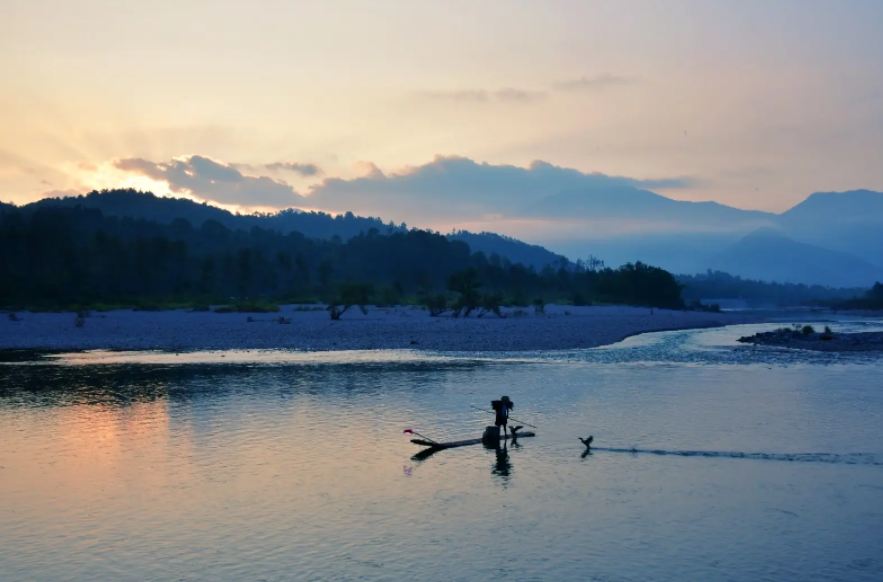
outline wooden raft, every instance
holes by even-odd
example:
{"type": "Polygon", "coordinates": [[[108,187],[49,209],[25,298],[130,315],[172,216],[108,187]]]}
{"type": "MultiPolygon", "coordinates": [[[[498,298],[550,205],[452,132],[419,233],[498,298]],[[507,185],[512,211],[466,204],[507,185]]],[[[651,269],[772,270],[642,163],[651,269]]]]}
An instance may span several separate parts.
{"type": "MultiPolygon", "coordinates": [[[[484,442],[482,438],[474,438],[465,440],[448,442],[436,443],[422,439],[411,439],[412,443],[438,450],[474,445],[484,442]]],[[[519,432],[515,438],[534,437],[537,435],[533,432],[528,431],[526,432],[519,432]]],[[[501,435],[500,440],[506,440],[512,438],[511,434],[501,435]]]]}

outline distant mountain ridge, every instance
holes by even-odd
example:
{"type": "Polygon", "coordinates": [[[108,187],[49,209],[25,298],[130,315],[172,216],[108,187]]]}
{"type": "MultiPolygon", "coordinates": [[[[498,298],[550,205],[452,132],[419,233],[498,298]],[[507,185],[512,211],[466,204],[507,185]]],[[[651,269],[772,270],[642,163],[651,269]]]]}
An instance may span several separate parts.
{"type": "MultiPolygon", "coordinates": [[[[552,250],[575,256],[584,256],[591,253],[613,264],[638,257],[673,272],[700,273],[710,268],[718,268],[735,275],[772,281],[838,286],[870,285],[883,269],[883,193],[867,190],[855,190],[846,192],[818,192],[781,214],[740,211],[722,205],[692,206],[665,201],[665,197],[628,194],[631,200],[643,199],[646,203],[644,211],[632,213],[631,218],[642,219],[649,228],[658,223],[674,227],[657,231],[639,228],[629,234],[576,239],[538,241],[552,250]],[[713,228],[698,233],[696,226],[713,228]],[[759,230],[763,236],[751,236],[759,230]]],[[[619,217],[628,206],[615,201],[585,206],[565,206],[550,214],[601,221],[619,217]]],[[[549,206],[565,195],[550,198],[549,206]]]]}
{"type": "Polygon", "coordinates": [[[709,268],[730,273],[736,273],[748,278],[787,283],[801,283],[813,285],[830,285],[834,280],[842,287],[869,287],[879,280],[883,280],[883,269],[854,256],[844,253],[795,241],[775,229],[761,229],[744,237],[728,249],[708,259],[709,268]]]}
{"type": "Polygon", "coordinates": [[[20,207],[25,212],[42,207],[53,206],[96,208],[109,216],[141,218],[169,225],[175,219],[185,219],[197,228],[209,220],[216,220],[227,228],[247,230],[255,226],[276,230],[284,234],[297,231],[310,238],[330,238],[335,235],[347,239],[374,228],[381,232],[405,229],[405,225],[386,224],[381,219],[372,217],[358,217],[350,213],[335,216],[322,212],[307,212],[291,209],[264,215],[259,214],[249,215],[235,214],[223,209],[203,203],[197,203],[187,199],[156,196],[152,193],[127,189],[119,190],[94,191],[84,196],[57,198],[48,198],[20,207]]]}
{"type": "MultiPolygon", "coordinates": [[[[336,236],[344,240],[375,230],[383,234],[407,230],[407,224],[383,223],[380,218],[355,216],[350,212],[335,216],[321,212],[307,212],[291,209],[272,214],[245,215],[237,214],[204,203],[200,204],[184,198],[159,197],[151,193],[128,189],[124,190],[94,191],[86,195],[61,198],[48,198],[20,207],[24,213],[47,207],[74,207],[95,208],[110,216],[138,218],[168,224],[182,218],[198,228],[207,221],[214,220],[228,228],[246,230],[258,226],[285,234],[296,231],[310,238],[330,239],[336,236]]],[[[557,264],[568,259],[539,246],[526,243],[516,239],[487,232],[477,234],[466,231],[458,231],[448,235],[448,239],[466,242],[473,252],[482,252],[488,256],[496,254],[514,263],[521,263],[539,270],[547,264],[557,264]]],[[[15,209],[15,205],[2,205],[9,209],[15,209]]]]}
{"type": "Polygon", "coordinates": [[[461,230],[452,233],[446,236],[452,240],[459,240],[467,243],[474,252],[481,252],[490,257],[493,253],[506,258],[513,262],[517,256],[517,261],[527,266],[531,266],[538,270],[547,265],[561,265],[566,264],[570,261],[565,256],[554,253],[539,245],[534,245],[506,236],[488,232],[474,233],[461,230]]]}
{"type": "MultiPolygon", "coordinates": [[[[589,220],[584,239],[578,230],[565,234],[561,240],[537,240],[535,245],[494,233],[455,232],[447,236],[467,242],[474,251],[498,255],[539,269],[546,264],[559,262],[565,254],[572,260],[593,255],[612,266],[639,260],[679,273],[700,273],[710,268],[721,269],[735,275],[772,281],[840,286],[871,285],[876,272],[883,272],[883,193],[866,190],[842,192],[817,192],[782,214],[738,209],[713,202],[680,202],[627,183],[605,180],[593,186],[571,183],[568,189],[543,197],[540,183],[531,184],[533,202],[508,215],[564,219],[562,229],[581,220],[589,220]],[[630,231],[613,236],[602,229],[616,227],[616,221],[634,222],[630,231]]],[[[352,212],[336,215],[287,209],[276,214],[238,215],[219,208],[182,199],[166,198],[129,190],[118,190],[60,199],[46,199],[21,207],[23,211],[48,205],[80,205],[97,208],[110,215],[139,217],[165,223],[181,217],[198,226],[208,220],[216,220],[228,228],[248,230],[255,225],[285,233],[295,231],[314,238],[349,238],[374,229],[383,234],[409,228],[405,224],[385,223],[379,218],[354,216],[352,212]]],[[[0,203],[0,210],[11,206],[0,203]]]]}
{"type": "Polygon", "coordinates": [[[663,220],[680,222],[685,220],[707,224],[724,225],[736,222],[747,222],[757,224],[772,223],[777,215],[761,211],[739,209],[711,201],[698,202],[675,200],[649,191],[626,185],[596,189],[569,190],[554,194],[528,206],[525,213],[534,216],[577,218],[606,218],[663,220]]]}

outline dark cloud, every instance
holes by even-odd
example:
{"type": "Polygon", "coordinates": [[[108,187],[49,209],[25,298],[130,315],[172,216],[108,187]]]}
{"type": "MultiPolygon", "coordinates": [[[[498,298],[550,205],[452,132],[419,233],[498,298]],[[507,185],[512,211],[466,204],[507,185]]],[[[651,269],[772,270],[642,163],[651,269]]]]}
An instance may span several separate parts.
{"type": "Polygon", "coordinates": [[[526,208],[550,196],[564,192],[611,193],[650,187],[687,188],[693,184],[692,178],[668,178],[648,180],[609,176],[598,173],[585,173],[539,161],[534,162],[527,168],[479,163],[467,158],[438,156],[433,162],[395,174],[376,173],[351,180],[329,178],[313,188],[311,199],[317,207],[338,211],[347,210],[409,221],[442,218],[462,220],[488,215],[518,216],[526,208]]]}
{"type": "Polygon", "coordinates": [[[575,79],[563,81],[554,84],[555,88],[564,91],[595,91],[605,89],[609,87],[631,84],[634,80],[625,77],[608,74],[602,74],[591,77],[585,76],[575,79]]]}
{"type": "Polygon", "coordinates": [[[188,163],[193,170],[200,178],[215,182],[214,181],[235,183],[243,181],[246,178],[237,170],[230,166],[224,165],[202,156],[195,155],[190,157],[188,163]]]}
{"type": "Polygon", "coordinates": [[[196,197],[224,204],[250,206],[267,206],[281,208],[301,205],[306,201],[289,184],[266,177],[244,176],[234,165],[221,163],[206,157],[195,155],[184,159],[177,159],[164,163],[157,163],[140,158],[131,158],[118,160],[113,164],[120,170],[140,174],[168,184],[171,191],[178,193],[189,192],[196,197]]]}

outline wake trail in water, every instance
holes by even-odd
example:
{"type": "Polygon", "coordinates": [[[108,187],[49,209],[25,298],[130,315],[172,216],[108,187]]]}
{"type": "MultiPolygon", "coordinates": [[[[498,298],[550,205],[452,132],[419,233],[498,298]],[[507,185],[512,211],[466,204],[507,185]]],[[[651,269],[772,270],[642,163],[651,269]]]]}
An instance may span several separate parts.
{"type": "Polygon", "coordinates": [[[609,452],[616,453],[649,454],[663,456],[746,459],[757,460],[793,462],[883,466],[883,459],[874,454],[866,453],[851,453],[845,454],[823,453],[750,453],[723,451],[700,451],[624,448],[592,447],[590,452],[609,452]]]}

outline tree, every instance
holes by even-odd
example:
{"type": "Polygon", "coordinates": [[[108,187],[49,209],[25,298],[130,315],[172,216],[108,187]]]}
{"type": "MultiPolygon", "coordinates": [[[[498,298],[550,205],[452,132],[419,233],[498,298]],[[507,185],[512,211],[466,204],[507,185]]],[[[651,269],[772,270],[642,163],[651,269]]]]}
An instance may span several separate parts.
{"type": "Polygon", "coordinates": [[[358,306],[364,315],[367,313],[366,307],[373,292],[373,285],[362,283],[340,283],[338,290],[338,294],[335,299],[331,302],[327,308],[330,314],[332,320],[339,320],[342,315],[353,306],[358,306]]]}
{"type": "Polygon", "coordinates": [[[442,294],[437,294],[439,295],[431,296],[427,301],[427,307],[428,307],[430,316],[436,317],[444,313],[449,309],[446,297],[442,294]]]}
{"type": "Polygon", "coordinates": [[[453,292],[460,294],[454,304],[454,315],[457,317],[462,314],[467,317],[478,305],[480,298],[479,290],[482,284],[478,281],[478,273],[473,267],[466,268],[468,269],[451,274],[448,280],[448,289],[453,292]]]}
{"type": "Polygon", "coordinates": [[[480,310],[477,317],[482,317],[486,314],[491,312],[502,318],[504,317],[501,311],[502,295],[495,293],[489,293],[482,296],[480,304],[480,310]]]}

